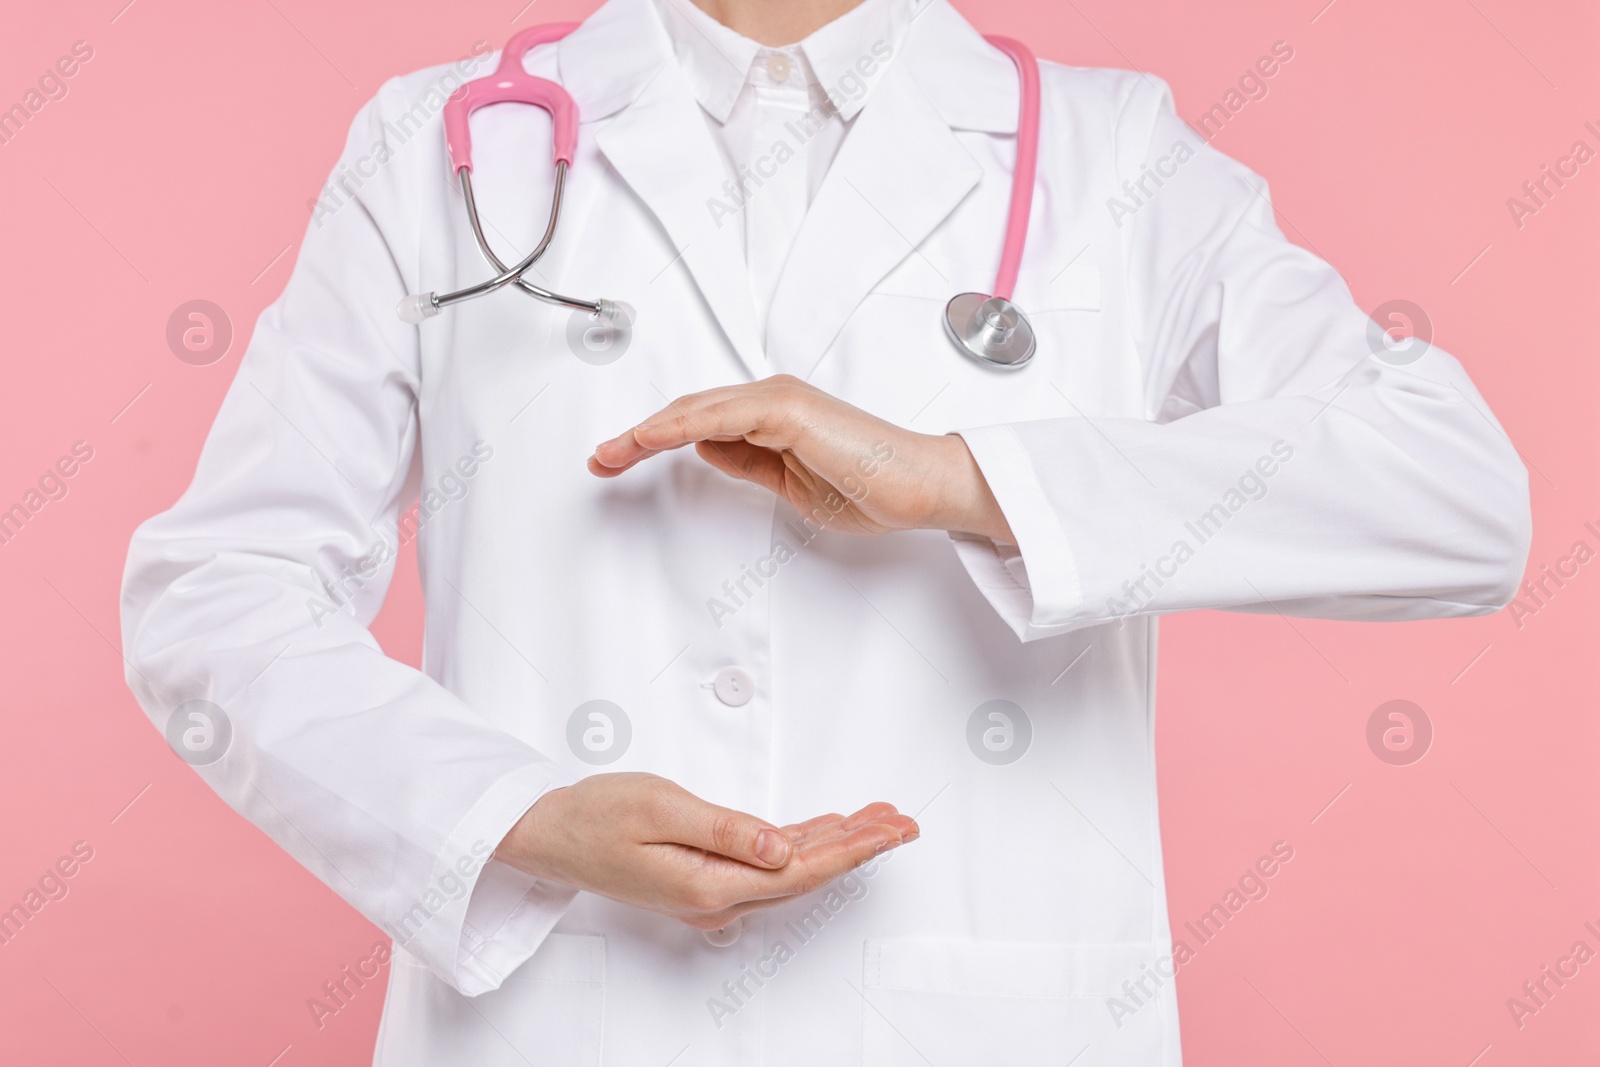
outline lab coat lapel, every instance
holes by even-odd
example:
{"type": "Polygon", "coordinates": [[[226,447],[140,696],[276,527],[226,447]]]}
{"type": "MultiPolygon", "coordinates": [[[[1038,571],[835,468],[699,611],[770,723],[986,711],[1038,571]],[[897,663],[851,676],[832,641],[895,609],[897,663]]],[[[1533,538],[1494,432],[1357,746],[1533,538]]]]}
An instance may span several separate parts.
{"type": "Polygon", "coordinates": [[[671,260],[681,258],[741,361],[755,378],[772,373],[759,339],[746,273],[742,231],[737,220],[710,211],[707,202],[723,196],[722,187],[727,178],[718,147],[677,63],[665,62],[637,99],[597,133],[596,143],[621,176],[650,209],[667,232],[674,249],[660,265],[663,270],[676,269],[671,260]]]}
{"type": "MultiPolygon", "coordinates": [[[[951,8],[937,0],[908,32],[904,54],[895,60],[861,111],[809,209],[779,281],[770,313],[766,342],[774,368],[808,378],[844,324],[873,286],[906,257],[919,254],[918,246],[977,184],[982,172],[915,75],[952,48],[971,48],[963,33],[988,48],[951,8]]],[[[939,75],[949,80],[962,66],[946,66],[939,75]]]]}
{"type": "MultiPolygon", "coordinates": [[[[745,368],[756,378],[781,369],[808,376],[865,295],[935,229],[978,182],[983,171],[952,131],[1015,132],[1016,76],[1009,61],[989,46],[946,0],[929,0],[908,29],[899,55],[873,90],[808,211],[775,292],[765,341],[759,336],[746,271],[741,220],[710,209],[727,179],[718,147],[679,66],[654,0],[609,0],[561,44],[561,74],[600,150],[663,226],[673,245],[745,368]]],[[[1005,220],[994,226],[997,252],[1005,220]]],[[[662,270],[682,269],[670,258],[662,270]]]]}

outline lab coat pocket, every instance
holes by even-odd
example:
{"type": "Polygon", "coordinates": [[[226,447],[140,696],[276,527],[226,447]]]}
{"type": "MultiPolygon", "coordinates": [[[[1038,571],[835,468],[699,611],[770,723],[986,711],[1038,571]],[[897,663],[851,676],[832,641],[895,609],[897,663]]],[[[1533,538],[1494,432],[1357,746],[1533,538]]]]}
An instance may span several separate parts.
{"type": "Polygon", "coordinates": [[[1151,944],[1001,944],[868,939],[863,970],[863,1067],[914,1067],[982,1063],[988,1067],[1073,1062],[1075,1067],[1158,1067],[1163,1064],[1164,1003],[1143,996],[1138,1007],[1124,994],[1124,982],[1141,979],[1160,955],[1151,944]]]}
{"type": "Polygon", "coordinates": [[[404,952],[396,953],[374,1067],[439,1067],[452,1064],[471,1064],[477,1067],[593,1067],[600,1064],[605,982],[606,948],[603,936],[551,933],[528,961],[507,976],[499,989],[471,998],[461,995],[404,952]]]}

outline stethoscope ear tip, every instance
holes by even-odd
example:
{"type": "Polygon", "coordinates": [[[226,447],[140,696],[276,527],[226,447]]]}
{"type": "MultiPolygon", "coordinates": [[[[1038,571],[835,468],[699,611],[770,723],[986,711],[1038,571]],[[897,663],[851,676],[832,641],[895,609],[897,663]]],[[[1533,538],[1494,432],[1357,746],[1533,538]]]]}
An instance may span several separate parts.
{"type": "Polygon", "coordinates": [[[622,301],[615,301],[603,298],[596,301],[596,307],[593,316],[596,326],[605,329],[627,330],[631,328],[636,318],[636,313],[632,306],[622,301]]]}
{"type": "Polygon", "coordinates": [[[397,316],[408,325],[418,325],[426,319],[437,316],[441,309],[435,301],[435,293],[425,294],[411,294],[403,298],[396,307],[397,316]]]}

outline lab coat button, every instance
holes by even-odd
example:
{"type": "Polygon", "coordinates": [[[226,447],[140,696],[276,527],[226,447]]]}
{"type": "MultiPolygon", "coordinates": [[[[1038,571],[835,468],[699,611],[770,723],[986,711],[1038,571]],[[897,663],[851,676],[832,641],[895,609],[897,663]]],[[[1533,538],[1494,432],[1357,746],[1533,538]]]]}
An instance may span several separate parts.
{"type": "Polygon", "coordinates": [[[721,948],[730,946],[739,940],[742,934],[742,919],[737,918],[724,927],[719,929],[703,931],[703,935],[706,941],[713,946],[721,948]]]}
{"type": "Polygon", "coordinates": [[[713,687],[717,698],[728,706],[739,707],[749,702],[755,694],[755,680],[749,672],[739,667],[726,667],[719,671],[714,678],[713,687]]]}

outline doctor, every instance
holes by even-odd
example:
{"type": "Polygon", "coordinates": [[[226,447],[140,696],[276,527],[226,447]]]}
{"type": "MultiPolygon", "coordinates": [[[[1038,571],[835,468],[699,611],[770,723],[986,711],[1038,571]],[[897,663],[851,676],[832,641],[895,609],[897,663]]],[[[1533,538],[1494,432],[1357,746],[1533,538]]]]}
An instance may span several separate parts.
{"type": "MultiPolygon", "coordinates": [[[[1356,306],[1336,270],[1280,235],[1261,179],[1200,141],[1150,75],[1045,65],[1039,174],[1017,296],[1038,337],[1031,364],[1001,372],[958,354],[939,321],[951,294],[992,284],[1010,197],[1018,114],[1018,72],[943,0],[611,0],[568,37],[524,62],[574,96],[583,116],[558,236],[529,281],[626,301],[634,326],[614,332],[508,289],[409,326],[392,312],[404,294],[470,284],[486,272],[446,164],[437,100],[461,80],[447,67],[390,80],[359,114],[285,292],[262,316],[184,497],[134,536],[123,591],[129,685],[169,738],[203,721],[212,749],[179,748],[222,797],[394,939],[377,1064],[411,1065],[1177,1065],[1180,1056],[1156,797],[1153,709],[1157,615],[1200,608],[1381,621],[1489,613],[1512,597],[1529,545],[1527,483],[1517,455],[1456,360],[1421,341],[1396,349],[1356,306]],[[401,544],[416,537],[427,609],[422,670],[388,659],[370,633],[401,544]]],[[[490,240],[510,262],[538,242],[551,190],[549,118],[532,107],[489,107],[473,117],[475,191],[490,240]]],[[[307,1026],[339,1007],[350,986],[307,1001],[307,1026]]]]}

